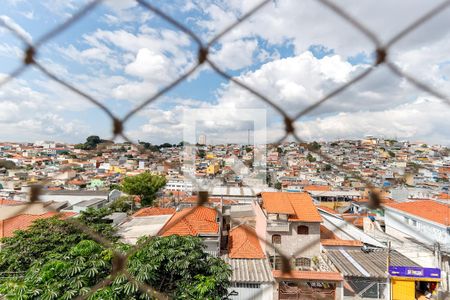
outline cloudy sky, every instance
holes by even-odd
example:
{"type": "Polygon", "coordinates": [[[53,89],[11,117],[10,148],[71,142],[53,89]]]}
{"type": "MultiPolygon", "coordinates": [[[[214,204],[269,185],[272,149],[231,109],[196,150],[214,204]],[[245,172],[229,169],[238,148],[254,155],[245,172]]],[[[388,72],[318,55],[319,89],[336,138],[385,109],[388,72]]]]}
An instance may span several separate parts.
{"type": "MultiPolygon", "coordinates": [[[[225,71],[272,100],[290,115],[294,115],[329,92],[367,70],[372,62],[374,46],[365,36],[316,0],[274,0],[214,44],[209,58],[225,71]]],[[[102,3],[77,23],[39,48],[38,60],[54,73],[104,104],[120,117],[180,76],[196,63],[197,45],[190,37],[131,0],[112,0],[102,3]]],[[[369,76],[297,121],[296,126],[299,137],[309,140],[329,140],[343,138],[356,138],[371,135],[450,145],[450,106],[420,90],[392,74],[385,66],[380,66],[369,76]]],[[[209,66],[203,66],[185,81],[130,119],[125,125],[125,133],[133,139],[156,143],[177,142],[183,139],[183,114],[193,113],[197,109],[208,109],[211,120],[206,127],[200,129],[221,143],[220,136],[231,143],[236,135],[247,139],[248,120],[233,123],[239,112],[266,109],[267,138],[271,142],[283,135],[283,125],[279,114],[248,92],[220,77],[209,66]]],[[[23,141],[50,140],[78,142],[93,134],[106,138],[111,137],[111,121],[107,115],[89,102],[49,79],[37,70],[32,68],[0,88],[0,141],[23,141]]],[[[446,9],[397,43],[390,51],[389,58],[401,69],[415,76],[445,94],[450,95],[450,9],[446,9]]],[[[159,8],[189,28],[206,42],[257,4],[257,0],[193,0],[175,1],[156,1],[159,8]]],[[[443,1],[403,0],[342,0],[337,3],[376,33],[381,41],[387,41],[405,27],[443,1]]],[[[2,22],[17,29],[27,40],[35,41],[50,29],[58,25],[88,2],[83,0],[3,0],[0,9],[2,22]]],[[[20,65],[24,44],[5,30],[0,30],[0,77],[4,78],[20,65]]]]}

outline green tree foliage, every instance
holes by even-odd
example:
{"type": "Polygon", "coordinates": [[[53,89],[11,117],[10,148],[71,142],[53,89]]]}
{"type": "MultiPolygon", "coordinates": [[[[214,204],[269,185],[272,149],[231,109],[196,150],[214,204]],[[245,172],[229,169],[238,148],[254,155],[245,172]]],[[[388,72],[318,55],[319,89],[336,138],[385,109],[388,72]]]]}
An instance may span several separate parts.
{"type": "Polygon", "coordinates": [[[315,162],[316,160],[309,152],[307,156],[308,157],[306,157],[309,162],[315,162]]]}
{"type": "Polygon", "coordinates": [[[202,149],[199,149],[197,152],[198,157],[202,159],[204,159],[206,156],[206,151],[202,149]]]}
{"type": "Polygon", "coordinates": [[[102,279],[108,276],[111,266],[111,252],[102,248],[99,244],[91,240],[83,240],[64,253],[57,253],[51,254],[49,259],[36,261],[26,273],[23,278],[13,278],[0,285],[0,293],[4,294],[7,299],[72,299],[79,295],[83,295],[89,292],[90,288],[102,279]]]}
{"type": "MultiPolygon", "coordinates": [[[[171,298],[178,299],[203,299],[220,300],[226,295],[231,273],[230,267],[220,259],[210,256],[204,252],[204,246],[200,238],[189,236],[182,237],[182,236],[173,235],[168,237],[144,238],[139,241],[140,250],[133,254],[129,259],[128,270],[138,281],[143,282],[151,286],[158,291],[168,294],[171,298]]],[[[115,289],[117,285],[116,282],[110,287],[105,289],[110,295],[115,289]]],[[[131,295],[127,294],[124,298],[131,295]]]]}
{"type": "Polygon", "coordinates": [[[3,159],[0,159],[0,168],[11,169],[12,169],[16,168],[16,164],[12,161],[3,159]]]}
{"type": "Polygon", "coordinates": [[[169,143],[164,143],[160,145],[159,144],[159,148],[171,148],[173,145],[169,143]]]}
{"type": "Polygon", "coordinates": [[[112,211],[117,212],[127,212],[131,211],[133,204],[133,200],[131,196],[121,196],[112,203],[109,207],[112,211]]]}
{"type": "Polygon", "coordinates": [[[98,144],[105,142],[106,141],[102,139],[101,140],[99,136],[90,136],[86,138],[86,142],[81,144],[76,144],[74,147],[77,149],[90,150],[92,150],[96,148],[98,144]]]}
{"type": "Polygon", "coordinates": [[[139,144],[143,146],[145,148],[143,149],[150,150],[152,152],[160,152],[159,149],[159,147],[148,142],[145,142],[139,141],[139,144]]]}
{"type": "Polygon", "coordinates": [[[112,227],[107,220],[103,219],[108,215],[110,215],[113,211],[109,208],[104,207],[99,209],[88,208],[87,210],[82,212],[78,218],[81,222],[87,225],[96,232],[100,234],[110,240],[116,240],[115,231],[112,227]]]}
{"type": "Polygon", "coordinates": [[[279,182],[276,182],[274,186],[275,188],[276,189],[281,190],[282,186],[283,185],[279,182]]]}
{"type": "MultiPolygon", "coordinates": [[[[128,262],[128,270],[134,278],[175,299],[204,299],[217,300],[222,299],[226,295],[231,273],[230,267],[221,259],[210,256],[203,251],[204,245],[199,237],[183,237],[174,235],[169,237],[144,238],[139,241],[139,250],[130,256],[128,262]]],[[[0,284],[0,293],[4,294],[7,299],[71,299],[89,292],[90,288],[105,278],[110,278],[112,257],[112,251],[106,250],[94,241],[82,240],[76,244],[63,254],[52,254],[49,259],[36,261],[23,277],[17,278],[11,278],[0,284]]],[[[108,287],[101,288],[88,299],[150,299],[150,297],[141,294],[136,284],[128,281],[124,274],[119,274],[108,287]]]]}
{"type": "Polygon", "coordinates": [[[321,146],[318,142],[314,141],[308,145],[311,150],[316,151],[320,150],[321,146]]]}
{"type": "MultiPolygon", "coordinates": [[[[14,236],[1,239],[2,247],[0,253],[0,272],[19,272],[26,271],[37,259],[45,259],[53,254],[62,254],[67,253],[69,249],[81,241],[90,239],[90,237],[68,221],[56,217],[36,220],[27,230],[19,230],[15,232],[14,236]]],[[[79,217],[80,221],[94,230],[98,230],[102,234],[109,238],[114,239],[113,235],[114,231],[111,226],[102,219],[105,215],[106,211],[100,211],[91,210],[82,213],[79,217]]]]}
{"type": "Polygon", "coordinates": [[[151,205],[155,197],[156,192],[166,184],[166,180],[164,176],[155,175],[148,172],[145,172],[138,175],[126,177],[123,181],[121,185],[121,190],[126,193],[130,195],[135,195],[141,197],[141,204],[145,206],[151,205]]]}
{"type": "Polygon", "coordinates": [[[324,171],[331,171],[332,170],[332,166],[329,164],[325,164],[323,168],[324,171]]]}

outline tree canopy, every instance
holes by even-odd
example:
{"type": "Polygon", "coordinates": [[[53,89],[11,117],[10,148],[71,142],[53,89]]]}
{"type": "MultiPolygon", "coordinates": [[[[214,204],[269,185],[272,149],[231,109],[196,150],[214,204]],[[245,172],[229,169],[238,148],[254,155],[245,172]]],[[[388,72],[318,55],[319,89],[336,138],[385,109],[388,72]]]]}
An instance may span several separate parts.
{"type": "Polygon", "coordinates": [[[86,138],[86,142],[84,143],[79,144],[75,145],[75,148],[79,149],[88,150],[92,150],[96,148],[98,144],[105,142],[106,140],[101,139],[99,136],[90,136],[86,138]]]}
{"type": "MultiPolygon", "coordinates": [[[[140,292],[136,283],[130,282],[124,274],[120,273],[115,277],[111,278],[113,254],[112,250],[104,248],[95,241],[85,239],[72,243],[71,247],[63,251],[57,247],[57,241],[53,240],[54,251],[34,259],[34,261],[22,276],[10,277],[0,283],[0,293],[8,299],[71,299],[88,293],[92,287],[105,279],[111,279],[111,283],[95,292],[89,299],[150,299],[149,295],[144,295],[140,292]]],[[[204,299],[217,300],[222,299],[227,293],[231,271],[229,266],[219,258],[212,257],[203,251],[204,247],[201,238],[189,236],[184,237],[174,235],[167,237],[142,238],[138,243],[139,250],[131,254],[128,260],[127,268],[130,274],[138,281],[146,284],[174,299],[204,299]]],[[[31,231],[36,233],[36,223],[32,225],[31,231]]],[[[118,245],[122,252],[127,248],[122,245],[118,245]]],[[[52,236],[52,231],[45,234],[52,236]]],[[[67,221],[59,220],[63,223],[67,221]]]]}
{"type": "Polygon", "coordinates": [[[158,190],[166,185],[166,180],[164,176],[154,175],[149,172],[145,172],[137,175],[125,177],[121,184],[120,189],[127,194],[132,195],[139,196],[141,199],[141,204],[145,206],[146,205],[151,205],[153,201],[158,190]]]}
{"type": "MultiPolygon", "coordinates": [[[[90,239],[88,235],[83,232],[70,222],[56,216],[51,218],[41,219],[36,220],[27,230],[19,230],[11,237],[1,239],[2,247],[0,253],[0,272],[22,272],[27,270],[36,260],[48,257],[56,253],[60,254],[67,253],[71,247],[83,240],[90,239]]],[[[107,209],[95,210],[91,209],[79,215],[79,220],[93,230],[98,232],[107,238],[114,240],[114,229],[102,219],[109,213],[107,209]]]]}

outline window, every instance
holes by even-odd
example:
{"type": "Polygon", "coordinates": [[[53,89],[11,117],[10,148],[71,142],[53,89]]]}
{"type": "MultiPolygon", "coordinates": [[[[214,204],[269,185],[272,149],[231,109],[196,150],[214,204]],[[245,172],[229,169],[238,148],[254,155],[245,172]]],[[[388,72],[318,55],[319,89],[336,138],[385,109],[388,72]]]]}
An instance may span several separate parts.
{"type": "Polygon", "coordinates": [[[303,270],[309,270],[311,267],[311,259],[305,257],[295,258],[295,266],[300,269],[303,270]]]}
{"type": "Polygon", "coordinates": [[[417,221],[416,220],[412,220],[412,224],[413,226],[417,226],[417,221]]]}
{"type": "Polygon", "coordinates": [[[297,234],[300,235],[307,235],[309,234],[309,230],[308,226],[301,225],[297,227],[297,234]]]}
{"type": "Polygon", "coordinates": [[[269,259],[270,264],[273,269],[277,270],[281,270],[282,266],[282,261],[280,256],[270,256],[269,259]]]}
{"type": "Polygon", "coordinates": [[[272,235],[272,244],[281,244],[281,235],[275,234],[276,235],[272,235]]]}

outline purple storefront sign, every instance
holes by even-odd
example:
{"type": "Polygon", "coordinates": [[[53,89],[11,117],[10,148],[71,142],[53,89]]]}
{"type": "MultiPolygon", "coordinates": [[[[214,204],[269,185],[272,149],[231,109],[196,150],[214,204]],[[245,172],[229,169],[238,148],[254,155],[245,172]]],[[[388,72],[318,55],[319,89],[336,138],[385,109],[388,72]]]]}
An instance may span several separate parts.
{"type": "Polygon", "coordinates": [[[441,275],[441,272],[439,268],[429,268],[417,267],[397,266],[389,266],[389,274],[392,276],[402,277],[423,278],[433,278],[440,279],[441,275]]]}

